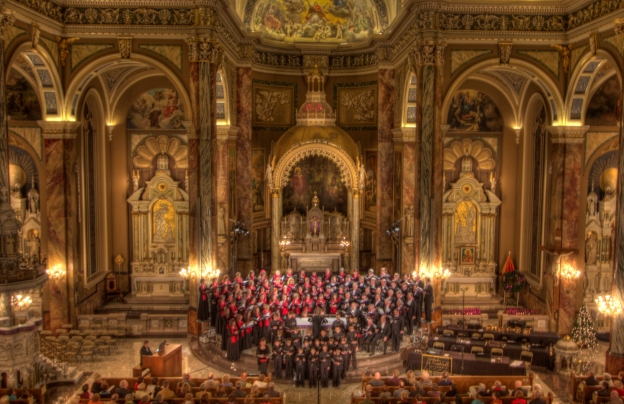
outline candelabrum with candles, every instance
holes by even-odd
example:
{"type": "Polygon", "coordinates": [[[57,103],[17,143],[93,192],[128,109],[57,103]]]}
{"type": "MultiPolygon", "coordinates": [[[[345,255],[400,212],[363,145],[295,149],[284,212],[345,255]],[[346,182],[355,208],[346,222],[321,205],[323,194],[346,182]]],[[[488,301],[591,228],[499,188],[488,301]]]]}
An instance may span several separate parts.
{"type": "Polygon", "coordinates": [[[597,305],[597,310],[603,315],[608,317],[612,317],[618,315],[622,312],[622,304],[611,296],[609,294],[605,296],[599,296],[595,301],[597,305]]]}

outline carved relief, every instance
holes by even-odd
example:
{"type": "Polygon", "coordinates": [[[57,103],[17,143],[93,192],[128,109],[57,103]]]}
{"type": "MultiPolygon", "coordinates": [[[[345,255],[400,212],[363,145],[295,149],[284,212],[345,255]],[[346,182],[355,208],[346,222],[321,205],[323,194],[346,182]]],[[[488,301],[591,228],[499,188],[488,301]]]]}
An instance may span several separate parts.
{"type": "Polygon", "coordinates": [[[132,41],[132,37],[118,37],[118,45],[121,59],[124,60],[129,60],[131,55],[132,41]]]}

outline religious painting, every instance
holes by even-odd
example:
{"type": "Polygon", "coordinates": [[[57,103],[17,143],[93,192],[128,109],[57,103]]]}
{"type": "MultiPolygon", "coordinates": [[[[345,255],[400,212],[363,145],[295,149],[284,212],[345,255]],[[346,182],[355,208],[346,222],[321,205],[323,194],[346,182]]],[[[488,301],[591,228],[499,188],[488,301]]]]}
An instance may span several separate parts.
{"type": "Polygon", "coordinates": [[[455,233],[455,243],[464,244],[475,244],[477,240],[476,225],[478,212],[475,205],[469,201],[463,201],[456,205],[454,217],[455,233]]]}
{"type": "Polygon", "coordinates": [[[402,173],[403,169],[402,164],[402,154],[400,151],[396,151],[394,157],[394,174],[393,178],[394,184],[394,216],[395,220],[401,219],[402,214],[402,183],[403,177],[402,173]]]}
{"type": "Polygon", "coordinates": [[[287,43],[302,42],[327,42],[336,44],[358,42],[367,40],[371,34],[375,33],[387,25],[387,12],[384,2],[379,3],[368,0],[258,0],[254,11],[249,22],[246,15],[246,23],[248,22],[252,31],[261,32],[263,37],[273,40],[287,43]],[[381,7],[381,12],[376,8],[381,7]]]}
{"type": "Polygon", "coordinates": [[[228,150],[228,193],[229,215],[231,219],[235,219],[237,210],[236,209],[237,204],[236,197],[236,177],[237,173],[236,168],[236,148],[231,146],[228,150]]]}
{"type": "Polygon", "coordinates": [[[376,214],[377,188],[377,150],[367,150],[365,154],[365,170],[366,174],[364,194],[364,211],[376,214]]]}
{"type": "Polygon", "coordinates": [[[28,81],[18,72],[12,68],[7,79],[6,86],[6,98],[7,114],[12,120],[19,121],[34,121],[42,119],[41,111],[41,107],[36,93],[28,81]]]}
{"type": "Polygon", "coordinates": [[[308,156],[295,164],[291,171],[288,183],[283,189],[282,193],[283,201],[283,214],[287,215],[295,211],[305,215],[308,208],[312,206],[312,200],[316,194],[319,201],[319,207],[327,211],[336,211],[347,216],[348,200],[347,189],[343,181],[339,167],[329,159],[319,156],[308,156]]]}
{"type": "Polygon", "coordinates": [[[337,125],[341,126],[366,125],[377,125],[377,86],[367,86],[365,87],[337,87],[337,125]]]}
{"type": "Polygon", "coordinates": [[[144,93],[136,99],[130,108],[127,117],[127,129],[184,129],[184,114],[183,105],[176,90],[164,88],[155,88],[144,93]]]}
{"type": "Polygon", "coordinates": [[[254,213],[263,213],[265,210],[265,202],[266,198],[265,189],[265,156],[264,149],[253,149],[252,152],[252,207],[254,213]]]}
{"type": "Polygon", "coordinates": [[[616,74],[598,88],[592,97],[587,108],[585,120],[585,125],[598,126],[616,126],[620,119],[622,112],[622,100],[621,87],[616,74]]]}
{"type": "Polygon", "coordinates": [[[475,247],[461,247],[460,252],[460,265],[474,265],[475,263],[475,247]]]}
{"type": "Polygon", "coordinates": [[[501,132],[503,127],[502,118],[498,108],[489,96],[479,91],[471,90],[463,90],[457,92],[454,96],[448,114],[448,123],[451,131],[472,132],[501,132]]]}
{"type": "Polygon", "coordinates": [[[294,125],[294,86],[282,86],[266,85],[255,83],[253,85],[253,125],[257,126],[282,127],[289,127],[294,125]]]}
{"type": "Polygon", "coordinates": [[[176,213],[173,205],[168,199],[159,199],[153,206],[152,211],[153,221],[152,225],[153,237],[153,242],[163,242],[167,243],[175,241],[175,227],[176,213]]]}

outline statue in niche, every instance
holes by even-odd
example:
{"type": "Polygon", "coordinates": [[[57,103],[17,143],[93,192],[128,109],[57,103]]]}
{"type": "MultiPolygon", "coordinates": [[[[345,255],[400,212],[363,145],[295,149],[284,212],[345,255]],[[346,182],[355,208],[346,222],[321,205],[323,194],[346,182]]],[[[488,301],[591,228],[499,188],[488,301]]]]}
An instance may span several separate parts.
{"type": "Polygon", "coordinates": [[[366,185],[367,174],[366,173],[366,169],[364,164],[362,164],[360,165],[359,174],[359,187],[360,189],[364,189],[366,185]]]}
{"type": "Polygon", "coordinates": [[[491,186],[491,192],[494,193],[496,192],[496,187],[497,181],[495,173],[493,171],[491,172],[489,177],[491,186]]]}
{"type": "Polygon", "coordinates": [[[267,186],[269,190],[273,189],[273,171],[272,167],[270,163],[267,164],[267,165],[265,177],[266,179],[267,186]]]}
{"type": "Polygon", "coordinates": [[[38,191],[36,190],[34,176],[32,178],[32,184],[27,196],[28,198],[28,208],[30,213],[34,214],[39,213],[40,205],[39,207],[40,200],[40,196],[38,191]]]}
{"type": "Polygon", "coordinates": [[[217,223],[218,235],[224,235],[226,234],[225,215],[225,210],[223,206],[219,206],[218,209],[218,221],[217,223]]]}
{"type": "Polygon", "coordinates": [[[586,263],[588,265],[592,265],[596,264],[597,258],[598,243],[596,234],[593,232],[589,232],[585,244],[586,249],[585,253],[586,263]]]}
{"type": "Polygon", "coordinates": [[[476,243],[476,213],[474,205],[468,201],[464,201],[457,205],[455,220],[455,242],[462,244],[472,244],[476,243]]]}
{"type": "Polygon", "coordinates": [[[29,254],[31,258],[34,262],[39,260],[40,252],[40,246],[41,248],[40,240],[38,236],[38,233],[35,229],[30,235],[29,245],[30,249],[29,250],[29,254]]]}
{"type": "Polygon", "coordinates": [[[405,211],[405,229],[404,233],[405,237],[413,237],[414,227],[414,217],[413,208],[412,206],[408,206],[405,211]]]}
{"type": "Polygon", "coordinates": [[[133,185],[133,191],[136,192],[139,188],[140,173],[139,170],[134,170],[133,173],[132,177],[133,185]]]}

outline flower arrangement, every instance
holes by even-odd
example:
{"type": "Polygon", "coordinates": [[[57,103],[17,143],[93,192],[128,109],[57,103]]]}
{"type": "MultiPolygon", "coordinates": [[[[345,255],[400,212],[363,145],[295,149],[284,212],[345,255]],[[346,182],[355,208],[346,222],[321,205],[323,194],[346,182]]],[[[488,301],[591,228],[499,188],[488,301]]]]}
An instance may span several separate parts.
{"type": "Polygon", "coordinates": [[[540,310],[533,310],[519,307],[516,307],[512,308],[508,308],[505,310],[505,314],[512,315],[537,315],[541,314],[540,310]]]}

